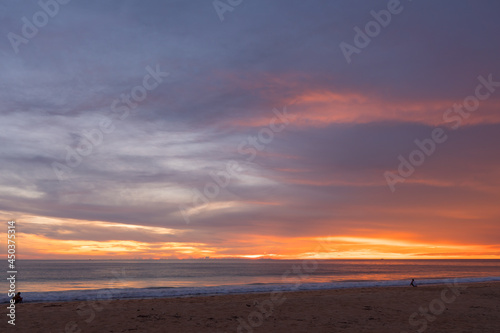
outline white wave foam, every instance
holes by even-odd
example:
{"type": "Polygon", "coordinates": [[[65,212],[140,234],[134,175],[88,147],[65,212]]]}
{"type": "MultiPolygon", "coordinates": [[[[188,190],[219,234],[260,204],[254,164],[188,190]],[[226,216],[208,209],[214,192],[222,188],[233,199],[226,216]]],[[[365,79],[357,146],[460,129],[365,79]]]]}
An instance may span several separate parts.
{"type": "MultiPolygon", "coordinates": [[[[276,291],[295,291],[332,289],[355,288],[401,286],[409,286],[409,280],[386,280],[384,281],[367,281],[345,282],[315,283],[275,284],[229,285],[223,286],[201,287],[159,288],[137,288],[115,289],[85,290],[74,290],[51,292],[23,292],[22,295],[25,302],[53,302],[76,301],[97,300],[120,299],[160,298],[229,294],[254,293],[264,293],[276,291]]],[[[425,279],[416,281],[418,285],[443,284],[455,282],[458,283],[470,283],[496,281],[500,281],[500,276],[496,277],[465,278],[449,279],[425,279]]],[[[6,303],[10,300],[4,296],[1,298],[0,302],[6,303]]]]}

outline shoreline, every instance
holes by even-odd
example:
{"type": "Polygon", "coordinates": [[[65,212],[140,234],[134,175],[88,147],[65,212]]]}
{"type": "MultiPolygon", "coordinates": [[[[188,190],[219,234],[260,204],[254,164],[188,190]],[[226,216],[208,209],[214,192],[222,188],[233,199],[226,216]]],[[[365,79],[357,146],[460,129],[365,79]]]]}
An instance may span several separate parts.
{"type": "Polygon", "coordinates": [[[429,332],[456,332],[460,329],[487,332],[500,331],[500,281],[471,283],[423,285],[416,288],[399,286],[333,289],[217,295],[138,299],[125,299],[101,301],[90,300],[85,301],[24,303],[16,304],[16,326],[8,325],[5,305],[3,309],[3,320],[0,324],[0,329],[19,332],[121,332],[128,331],[145,332],[237,332],[239,326],[240,332],[353,332],[414,332],[426,326],[429,332]],[[420,308],[428,309],[426,314],[419,313],[420,308]]]}
{"type": "MultiPolygon", "coordinates": [[[[131,300],[186,297],[220,296],[229,295],[262,294],[273,292],[291,292],[370,288],[401,287],[407,287],[410,280],[380,280],[376,281],[342,281],[326,283],[315,283],[299,282],[295,284],[261,284],[229,285],[194,287],[156,287],[132,288],[77,289],[41,292],[22,292],[25,304],[64,302],[77,302],[88,299],[105,300],[131,300]],[[46,299],[48,294],[53,299],[46,299]]],[[[471,284],[500,282],[500,277],[483,277],[479,278],[457,278],[416,280],[417,286],[424,286],[443,285],[450,283],[471,284]]],[[[0,304],[8,304],[9,298],[0,298],[0,304]]]]}

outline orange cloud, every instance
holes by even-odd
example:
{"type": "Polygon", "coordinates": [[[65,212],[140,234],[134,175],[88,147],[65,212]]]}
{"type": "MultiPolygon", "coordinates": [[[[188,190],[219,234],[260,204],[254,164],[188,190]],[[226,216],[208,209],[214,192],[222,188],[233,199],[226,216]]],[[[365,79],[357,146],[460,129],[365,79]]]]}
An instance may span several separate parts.
{"type": "MultiPolygon", "coordinates": [[[[373,96],[363,95],[359,93],[337,93],[321,90],[302,92],[282,102],[288,105],[288,112],[294,115],[293,126],[304,127],[318,127],[327,126],[333,123],[367,123],[381,121],[415,122],[434,126],[455,124],[448,120],[444,120],[443,116],[448,109],[452,108],[454,104],[461,104],[462,100],[450,100],[406,101],[388,100],[373,96]]],[[[493,100],[481,101],[480,108],[463,121],[461,126],[485,123],[500,123],[500,102],[493,100]]],[[[267,115],[260,114],[255,117],[233,120],[228,125],[243,127],[261,127],[268,126],[273,114],[267,115]]]]}
{"type": "MultiPolygon", "coordinates": [[[[107,259],[111,258],[120,259],[133,259],[202,258],[208,256],[212,258],[265,258],[288,259],[306,258],[325,259],[378,259],[382,258],[393,259],[466,258],[500,258],[500,246],[469,245],[454,243],[430,242],[423,243],[399,238],[344,236],[301,238],[289,238],[253,236],[240,239],[222,247],[216,247],[209,244],[168,242],[162,243],[151,243],[132,241],[108,241],[102,242],[90,241],[57,240],[37,235],[18,235],[18,258],[27,259],[107,259]]],[[[0,236],[5,237],[5,233],[0,236]]]]}
{"type": "MultiPolygon", "coordinates": [[[[118,258],[122,259],[201,258],[205,257],[218,258],[271,258],[282,259],[305,258],[357,258],[361,259],[396,258],[500,258],[500,245],[485,244],[453,234],[463,227],[459,221],[465,221],[470,228],[469,222],[495,218],[497,212],[492,208],[481,211],[474,210],[472,206],[453,209],[448,207],[433,207],[408,209],[404,207],[382,207],[376,205],[366,208],[368,214],[399,217],[403,214],[413,221],[422,221],[395,229],[392,223],[349,223],[350,227],[337,234],[330,232],[330,223],[315,226],[315,236],[302,237],[265,235],[259,232],[267,228],[265,223],[252,230],[238,231],[190,241],[192,236],[182,237],[184,231],[155,227],[98,221],[87,221],[62,219],[25,215],[19,218],[16,237],[17,247],[17,255],[19,259],[84,259],[99,258],[103,259],[118,258]],[[160,240],[157,235],[178,237],[177,240],[160,240]],[[433,223],[434,220],[454,221],[451,225],[457,228],[450,228],[450,223],[433,223]],[[104,235],[103,240],[94,240],[96,232],[104,235]],[[41,230],[39,233],[25,232],[29,230],[41,230]],[[76,235],[73,228],[81,231],[76,235]],[[86,231],[90,238],[84,239],[86,231]],[[442,236],[449,236],[446,241],[442,236]]],[[[493,226],[489,229],[483,226],[483,232],[489,234],[498,233],[497,227],[493,226]]],[[[279,204],[254,201],[247,204],[254,205],[274,206],[279,204]]],[[[1,239],[7,239],[5,232],[0,234],[1,239]]]]}

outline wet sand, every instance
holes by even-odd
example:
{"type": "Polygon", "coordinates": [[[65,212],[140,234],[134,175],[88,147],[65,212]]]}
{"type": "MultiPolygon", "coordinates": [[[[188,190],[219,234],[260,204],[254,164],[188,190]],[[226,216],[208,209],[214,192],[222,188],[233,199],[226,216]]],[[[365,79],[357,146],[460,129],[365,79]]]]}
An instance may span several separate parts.
{"type": "Polygon", "coordinates": [[[16,305],[16,326],[8,324],[6,304],[2,305],[1,332],[100,332],[211,332],[215,333],[230,332],[353,332],[387,333],[398,332],[474,332],[487,333],[500,332],[500,282],[457,285],[435,285],[431,286],[368,288],[253,294],[154,299],[69,302],[55,303],[25,303],[16,305]]]}

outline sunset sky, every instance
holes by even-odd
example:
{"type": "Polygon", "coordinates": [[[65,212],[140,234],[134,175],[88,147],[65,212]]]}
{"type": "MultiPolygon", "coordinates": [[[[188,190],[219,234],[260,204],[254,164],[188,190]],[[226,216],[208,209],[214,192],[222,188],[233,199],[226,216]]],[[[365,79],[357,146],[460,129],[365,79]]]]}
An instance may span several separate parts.
{"type": "Polygon", "coordinates": [[[500,258],[500,26],[498,1],[396,1],[244,0],[224,0],[114,1],[44,0],[46,12],[37,1],[4,0],[0,4],[0,53],[0,211],[2,252],[6,249],[7,220],[17,220],[17,252],[20,259],[155,258],[500,258]],[[345,44],[357,50],[346,57],[345,44]]]}

